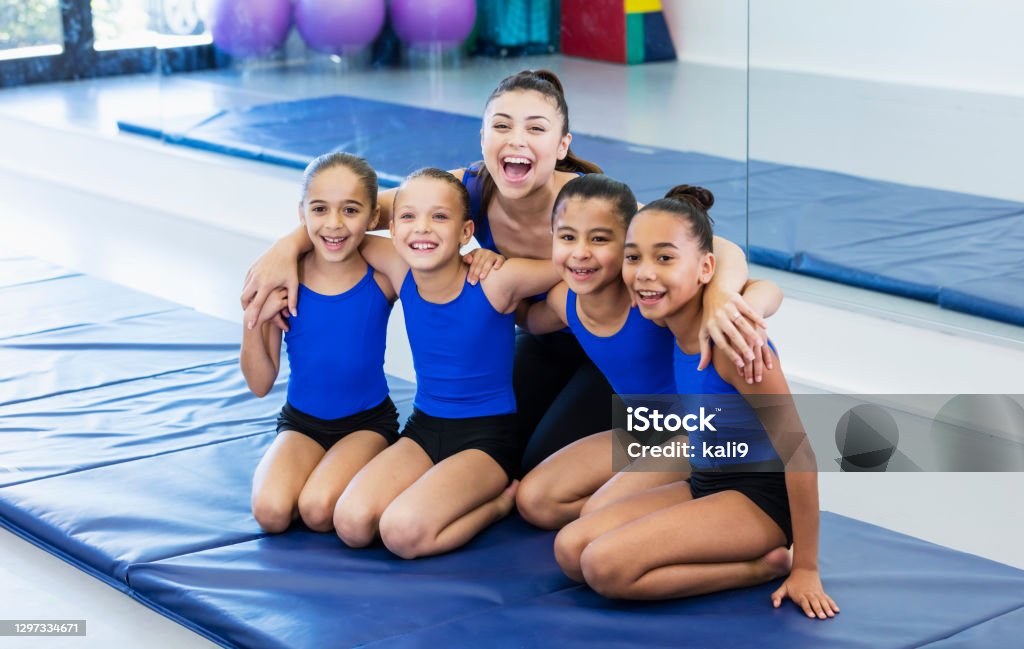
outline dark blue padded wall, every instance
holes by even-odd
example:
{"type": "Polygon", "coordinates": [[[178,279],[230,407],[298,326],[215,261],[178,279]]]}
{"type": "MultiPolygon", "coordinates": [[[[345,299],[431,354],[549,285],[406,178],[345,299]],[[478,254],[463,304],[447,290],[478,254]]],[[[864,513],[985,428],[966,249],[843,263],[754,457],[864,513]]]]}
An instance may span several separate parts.
{"type": "MultiPolygon", "coordinates": [[[[283,380],[264,401],[249,395],[237,369],[238,326],[182,309],[108,320],[73,299],[78,275],[56,271],[27,260],[23,268],[7,263],[8,278],[37,278],[55,305],[68,304],[50,315],[62,328],[0,340],[0,357],[15,349],[19,367],[50,367],[49,371],[7,371],[4,391],[24,397],[0,404],[0,524],[222,646],[245,648],[483,646],[504,647],[757,646],[793,649],[931,646],[941,649],[981,646],[1012,646],[1024,631],[1024,572],[836,515],[822,514],[821,570],[826,586],[844,610],[837,619],[824,623],[806,619],[794,606],[772,609],[767,598],[776,584],[669,603],[613,603],[566,579],[552,557],[552,533],[535,530],[513,515],[455,553],[414,561],[399,560],[379,545],[363,550],[347,550],[333,534],[315,534],[298,525],[284,535],[265,536],[248,511],[253,468],[274,436],[274,415],[283,398],[283,380]]],[[[107,283],[97,298],[131,311],[152,305],[147,297],[107,283]]],[[[403,416],[409,415],[414,385],[390,377],[391,393],[403,416]]],[[[30,330],[32,313],[15,309],[10,327],[30,330]]]]}
{"type": "MultiPolygon", "coordinates": [[[[577,134],[572,145],[577,154],[601,165],[608,174],[628,182],[643,202],[659,197],[671,186],[682,183],[707,186],[717,195],[712,213],[719,234],[748,247],[753,262],[849,284],[933,302],[951,309],[1024,326],[1024,294],[1018,281],[1024,272],[1020,241],[1024,204],[976,196],[903,185],[813,169],[750,160],[748,201],[748,165],[740,161],[577,134]]],[[[224,110],[212,115],[119,123],[123,131],[164,138],[171,143],[299,168],[325,150],[345,150],[365,157],[377,168],[385,185],[392,186],[410,171],[421,166],[462,167],[480,158],[479,140],[480,118],[345,96],[334,96],[224,110]]]]}

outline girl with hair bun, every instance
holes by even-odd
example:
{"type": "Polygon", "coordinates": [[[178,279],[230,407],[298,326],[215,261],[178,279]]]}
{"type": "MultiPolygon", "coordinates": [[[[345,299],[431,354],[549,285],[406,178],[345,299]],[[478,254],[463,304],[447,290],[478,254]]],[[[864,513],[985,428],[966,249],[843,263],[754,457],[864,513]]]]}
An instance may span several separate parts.
{"type": "Polygon", "coordinates": [[[631,286],[643,317],[664,322],[676,339],[676,391],[705,403],[710,395],[741,402],[739,406],[717,412],[716,428],[688,433],[692,455],[680,461],[684,479],[635,494],[593,511],[562,529],[555,541],[556,558],[566,574],[610,598],[659,599],[689,596],[760,584],[787,576],[770,598],[777,608],[787,596],[811,618],[828,619],[840,610],[823,589],[818,568],[818,497],[815,459],[802,429],[795,428],[788,386],[776,356],[761,382],[750,385],[736,376],[727,354],[715,346],[709,370],[698,373],[699,341],[697,329],[705,309],[703,295],[715,272],[712,222],[707,212],[714,202],[713,194],[704,188],[680,185],[639,211],[630,221],[625,242],[624,280],[631,286]],[[728,442],[747,443],[748,453],[730,460],[707,459],[703,449],[728,442]],[[752,409],[746,404],[755,395],[764,395],[769,408],[752,409]]]}
{"type": "MultiPolygon", "coordinates": [[[[471,216],[481,248],[467,255],[473,284],[500,266],[505,258],[547,259],[551,253],[550,218],[557,194],[572,178],[601,170],[573,153],[568,106],[559,76],[548,70],[525,70],[503,79],[485,103],[481,133],[482,161],[451,172],[468,188],[471,198],[471,216]]],[[[593,403],[609,403],[613,390],[570,333],[562,331],[537,336],[522,331],[516,336],[515,390],[519,407],[517,429],[526,449],[521,463],[524,474],[557,450],[582,437],[611,428],[609,409],[592,407],[593,403]]],[[[728,353],[737,366],[752,366],[761,344],[752,327],[737,327],[732,315],[738,311],[751,323],[765,326],[739,294],[748,279],[744,252],[732,242],[716,238],[714,246],[720,270],[706,292],[705,316],[700,326],[703,349],[709,349],[707,342],[713,336],[716,347],[728,353]]],[[[249,323],[262,308],[267,295],[280,286],[287,289],[289,311],[295,311],[296,258],[311,245],[304,231],[298,229],[278,242],[250,268],[241,299],[249,323]]],[[[381,224],[387,226],[391,218],[389,207],[395,190],[381,192],[381,224]]],[[[704,364],[711,358],[705,351],[704,364]]]]}
{"type": "MultiPolygon", "coordinates": [[[[664,323],[645,319],[634,303],[634,299],[622,275],[627,222],[637,210],[636,197],[627,185],[602,174],[590,174],[570,180],[559,193],[551,221],[554,234],[552,260],[562,279],[543,300],[530,307],[525,328],[536,335],[567,327],[619,395],[676,394],[673,354],[676,339],[664,323]]],[[[658,470],[657,462],[617,473],[613,471],[613,446],[623,439],[621,432],[606,430],[582,438],[555,452],[525,476],[516,497],[520,514],[533,525],[547,529],[557,529],[583,514],[635,492],[681,479],[675,472],[658,470]]],[[[772,282],[748,282],[743,295],[760,315],[772,316],[783,298],[781,292],[772,282]]]]}

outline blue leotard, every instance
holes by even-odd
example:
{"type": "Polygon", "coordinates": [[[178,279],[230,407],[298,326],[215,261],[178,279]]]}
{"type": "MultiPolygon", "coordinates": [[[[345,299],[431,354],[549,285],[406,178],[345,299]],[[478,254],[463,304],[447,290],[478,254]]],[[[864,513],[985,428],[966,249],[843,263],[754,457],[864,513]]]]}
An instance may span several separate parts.
{"type": "Polygon", "coordinates": [[[595,336],[580,321],[577,311],[577,298],[575,292],[568,288],[566,300],[566,317],[568,325],[589,357],[607,378],[616,393],[621,395],[676,394],[673,357],[673,349],[677,348],[674,337],[667,327],[660,327],[641,315],[638,307],[631,307],[625,323],[620,330],[607,337],[595,336]]]}
{"type": "Polygon", "coordinates": [[[417,381],[414,406],[426,414],[436,417],[459,419],[516,413],[516,404],[513,389],[514,313],[500,314],[489,302],[480,284],[472,285],[466,280],[458,297],[445,304],[429,303],[420,296],[411,270],[403,282],[400,292],[417,381]]]}
{"type": "Polygon", "coordinates": [[[708,459],[700,457],[690,457],[691,463],[695,469],[711,469],[734,464],[778,461],[778,457],[757,415],[738,391],[720,376],[712,363],[702,371],[697,370],[701,354],[686,354],[676,344],[674,353],[676,389],[679,395],[697,395],[694,399],[683,399],[692,411],[702,404],[708,412],[720,407],[722,412],[715,412],[714,424],[717,431],[690,432],[690,443],[698,449],[700,443],[721,445],[727,442],[747,443],[749,451],[743,459],[708,459]],[[722,398],[702,397],[698,395],[721,395],[722,398]]]}
{"type": "Polygon", "coordinates": [[[299,316],[291,318],[284,338],[290,369],[287,398],[291,406],[308,415],[327,420],[337,419],[358,413],[378,405],[389,395],[383,367],[386,341],[387,322],[392,306],[375,281],[373,267],[368,267],[366,275],[353,287],[342,294],[330,296],[315,292],[304,285],[300,285],[298,295],[299,316]]]}

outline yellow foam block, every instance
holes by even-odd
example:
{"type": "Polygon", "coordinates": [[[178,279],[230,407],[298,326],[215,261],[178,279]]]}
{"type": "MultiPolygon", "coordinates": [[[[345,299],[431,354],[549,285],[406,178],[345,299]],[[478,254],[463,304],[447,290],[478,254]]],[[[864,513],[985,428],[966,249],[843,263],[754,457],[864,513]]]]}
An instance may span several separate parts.
{"type": "Polygon", "coordinates": [[[625,8],[625,13],[647,13],[651,12],[662,11],[662,5],[660,0],[624,0],[625,8]]]}

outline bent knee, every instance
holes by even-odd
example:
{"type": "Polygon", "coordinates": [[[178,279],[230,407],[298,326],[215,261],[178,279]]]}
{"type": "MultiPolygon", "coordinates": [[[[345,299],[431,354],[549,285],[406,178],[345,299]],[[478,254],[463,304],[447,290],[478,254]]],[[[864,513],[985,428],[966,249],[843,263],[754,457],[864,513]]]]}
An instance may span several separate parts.
{"type": "Polygon", "coordinates": [[[352,548],[364,547],[372,543],[377,534],[378,516],[372,508],[368,507],[342,499],[338,502],[333,514],[333,523],[336,533],[345,544],[352,548]]]}
{"type": "Polygon", "coordinates": [[[300,496],[298,502],[298,509],[300,517],[309,528],[315,531],[326,532],[332,529],[333,523],[335,502],[330,502],[330,498],[323,494],[308,495],[304,491],[300,496]]]}
{"type": "Polygon", "coordinates": [[[393,553],[404,559],[411,559],[431,554],[436,535],[425,524],[421,517],[401,512],[396,512],[390,509],[385,511],[380,520],[380,535],[385,546],[393,553]]]}
{"type": "Polygon", "coordinates": [[[580,556],[580,569],[584,582],[596,592],[609,599],[629,599],[634,580],[632,575],[621,563],[621,553],[611,552],[606,548],[606,544],[598,543],[592,543],[583,550],[580,556]]]}
{"type": "Polygon", "coordinates": [[[549,490],[539,481],[526,478],[520,484],[516,494],[516,506],[522,518],[531,524],[542,529],[552,530],[561,527],[566,522],[549,490]]]}
{"type": "Polygon", "coordinates": [[[253,515],[261,529],[266,532],[274,534],[283,532],[289,527],[294,517],[295,509],[294,503],[287,499],[275,498],[268,496],[257,496],[253,498],[252,509],[253,515]]]}
{"type": "Polygon", "coordinates": [[[556,561],[567,576],[576,581],[582,582],[584,580],[580,565],[581,556],[590,539],[580,532],[579,526],[571,524],[561,530],[556,537],[554,543],[554,552],[556,561]]]}

